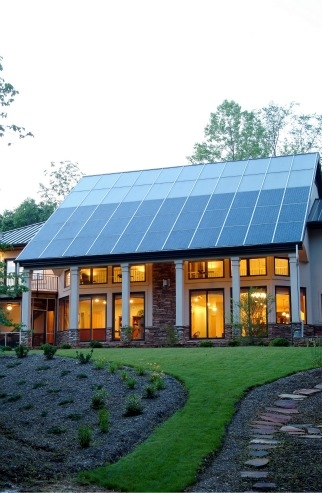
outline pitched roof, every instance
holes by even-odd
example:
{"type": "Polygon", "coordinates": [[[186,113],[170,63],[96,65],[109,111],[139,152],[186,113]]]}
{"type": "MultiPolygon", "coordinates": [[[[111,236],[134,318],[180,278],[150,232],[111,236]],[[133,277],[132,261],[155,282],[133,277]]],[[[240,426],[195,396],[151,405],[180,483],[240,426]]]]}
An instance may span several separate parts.
{"type": "Polygon", "coordinates": [[[90,260],[102,258],[113,261],[132,256],[149,258],[157,253],[162,258],[189,252],[189,256],[207,249],[220,253],[223,249],[233,249],[268,245],[275,246],[302,242],[319,160],[319,153],[306,154],[228,162],[191,165],[88,176],[84,176],[19,256],[19,261],[26,265],[30,260],[39,263],[47,259],[56,262],[64,260],[77,263],[75,259],[90,260]]]}
{"type": "Polygon", "coordinates": [[[13,245],[17,245],[22,246],[28,244],[30,241],[41,228],[45,222],[40,222],[42,223],[37,223],[29,225],[7,231],[0,233],[0,241],[2,244],[13,245]]]}

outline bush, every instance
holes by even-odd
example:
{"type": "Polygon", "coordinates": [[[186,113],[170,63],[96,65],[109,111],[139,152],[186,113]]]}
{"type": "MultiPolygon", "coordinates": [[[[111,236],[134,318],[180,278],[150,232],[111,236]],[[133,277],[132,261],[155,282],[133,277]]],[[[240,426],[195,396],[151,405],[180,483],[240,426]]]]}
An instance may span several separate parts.
{"type": "Polygon", "coordinates": [[[60,348],[61,349],[71,349],[72,345],[71,347],[71,344],[67,343],[61,343],[60,348]]]}
{"type": "Polygon", "coordinates": [[[124,415],[125,416],[133,416],[137,415],[142,414],[143,410],[143,407],[140,395],[136,394],[131,394],[128,398],[126,404],[124,415]]]}
{"type": "Polygon", "coordinates": [[[206,341],[202,341],[199,343],[199,347],[213,347],[214,345],[215,344],[211,341],[210,340],[206,341]]]}
{"type": "Polygon", "coordinates": [[[144,397],[148,399],[152,399],[156,397],[157,397],[158,393],[157,388],[152,384],[148,385],[147,384],[144,388],[144,397]]]}
{"type": "Polygon", "coordinates": [[[102,348],[103,346],[101,342],[94,340],[89,343],[89,347],[94,348],[102,348]]]}
{"type": "Polygon", "coordinates": [[[106,433],[108,431],[109,427],[109,411],[107,408],[103,408],[99,410],[98,415],[99,424],[100,430],[102,433],[106,433]]]}
{"type": "Polygon", "coordinates": [[[101,409],[105,406],[107,394],[106,389],[100,389],[93,395],[92,400],[92,408],[95,409],[101,409]]]}
{"type": "Polygon", "coordinates": [[[80,426],[78,429],[78,438],[81,448],[86,448],[90,446],[90,444],[92,436],[92,429],[88,426],[80,426]]]}
{"type": "Polygon", "coordinates": [[[40,349],[41,349],[44,351],[44,355],[47,360],[52,360],[57,350],[54,346],[48,343],[45,344],[43,344],[40,349]]]}
{"type": "Polygon", "coordinates": [[[17,358],[22,358],[27,357],[29,350],[30,349],[22,344],[19,344],[15,349],[16,354],[17,358]]]}
{"type": "Polygon", "coordinates": [[[281,346],[285,347],[290,346],[290,342],[287,339],[283,338],[274,338],[276,339],[272,339],[269,344],[271,346],[281,346]]]}
{"type": "Polygon", "coordinates": [[[228,345],[229,347],[233,347],[240,346],[240,341],[237,339],[232,339],[228,341],[228,345]]]}
{"type": "Polygon", "coordinates": [[[89,362],[91,358],[93,353],[93,349],[92,348],[89,354],[88,352],[85,356],[83,352],[76,351],[76,357],[78,360],[79,364],[85,364],[89,363],[89,362]]]}
{"type": "Polygon", "coordinates": [[[12,351],[12,348],[9,346],[1,346],[1,350],[4,351],[12,351]]]}

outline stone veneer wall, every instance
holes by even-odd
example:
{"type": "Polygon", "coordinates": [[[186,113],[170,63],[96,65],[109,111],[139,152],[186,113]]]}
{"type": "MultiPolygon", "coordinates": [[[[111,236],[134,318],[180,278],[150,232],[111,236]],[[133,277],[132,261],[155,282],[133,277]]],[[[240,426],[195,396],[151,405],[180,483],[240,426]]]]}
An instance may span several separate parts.
{"type": "Polygon", "coordinates": [[[160,329],[167,325],[174,326],[176,319],[176,304],[175,281],[175,266],[173,262],[171,263],[157,263],[153,264],[152,278],[153,280],[153,306],[152,310],[153,327],[156,329],[160,329]],[[170,280],[170,286],[163,287],[163,279],[170,280]]]}

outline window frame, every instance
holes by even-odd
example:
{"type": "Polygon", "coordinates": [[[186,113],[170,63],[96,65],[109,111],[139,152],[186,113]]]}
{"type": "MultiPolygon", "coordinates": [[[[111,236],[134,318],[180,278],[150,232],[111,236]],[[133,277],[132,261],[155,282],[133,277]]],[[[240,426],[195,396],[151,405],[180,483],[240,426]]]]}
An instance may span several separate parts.
{"type": "MultiPolygon", "coordinates": [[[[267,257],[248,257],[246,258],[240,258],[239,273],[240,277],[254,277],[267,276],[267,257]],[[260,259],[264,259],[265,261],[265,273],[253,274],[251,274],[250,263],[253,260],[258,260],[260,259]],[[245,262],[246,264],[246,273],[242,275],[241,271],[242,267],[241,262],[245,262]]],[[[232,271],[231,260],[230,263],[230,277],[232,277],[232,271]]]]}
{"type": "Polygon", "coordinates": [[[190,339],[199,339],[203,340],[214,339],[225,339],[225,288],[205,288],[203,289],[193,289],[189,290],[189,318],[190,336],[189,334],[190,339]],[[208,300],[209,298],[209,294],[213,294],[216,293],[220,293],[222,297],[222,330],[221,337],[216,336],[214,337],[209,336],[209,304],[208,300]],[[196,293],[203,293],[206,292],[206,302],[205,306],[206,312],[206,325],[205,329],[206,337],[201,337],[198,335],[196,335],[198,331],[193,333],[192,320],[192,308],[193,310],[192,302],[192,298],[196,296],[196,293]]]}
{"type": "MultiPolygon", "coordinates": [[[[146,282],[146,264],[132,264],[134,265],[130,265],[130,282],[132,283],[142,282],[146,282]],[[138,267],[142,267],[140,266],[144,267],[144,272],[143,279],[134,279],[134,270],[138,267]]],[[[122,283],[122,270],[121,265],[113,265],[112,268],[112,283],[114,284],[118,284],[122,283]],[[120,280],[116,280],[117,277],[120,280]]]]}
{"type": "Polygon", "coordinates": [[[81,267],[79,270],[79,284],[82,285],[90,285],[107,284],[108,280],[108,267],[106,266],[96,266],[92,267],[81,267]],[[105,272],[105,278],[103,281],[99,281],[95,280],[95,269],[104,270],[105,272]],[[82,280],[82,275],[87,276],[88,280],[82,280]],[[89,271],[89,274],[85,273],[85,271],[89,271]]]}
{"type": "Polygon", "coordinates": [[[188,264],[188,279],[190,280],[205,279],[221,279],[225,277],[225,266],[224,259],[219,258],[221,259],[202,260],[196,261],[189,261],[188,264]],[[209,263],[211,262],[220,262],[222,267],[222,275],[209,275],[209,263]],[[192,264],[204,264],[203,268],[198,269],[198,271],[192,271],[192,264]],[[196,275],[192,275],[192,273],[198,274],[196,275]]]}
{"type": "Polygon", "coordinates": [[[290,269],[289,258],[281,257],[274,257],[274,275],[277,276],[290,277],[290,269]],[[276,260],[286,260],[287,262],[287,274],[282,274],[277,272],[276,267],[276,260]]]}

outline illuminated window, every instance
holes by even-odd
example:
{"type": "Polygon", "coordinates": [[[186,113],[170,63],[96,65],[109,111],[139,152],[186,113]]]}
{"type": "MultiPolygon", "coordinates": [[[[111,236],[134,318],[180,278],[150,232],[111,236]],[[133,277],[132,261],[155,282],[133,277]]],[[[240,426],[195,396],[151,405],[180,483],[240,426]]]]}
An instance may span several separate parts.
{"type": "Polygon", "coordinates": [[[303,323],[307,323],[306,301],[306,289],[304,288],[300,288],[300,314],[301,320],[303,323]]]}
{"type": "Polygon", "coordinates": [[[79,327],[80,341],[90,341],[92,340],[105,341],[106,337],[106,296],[100,295],[87,295],[85,296],[80,296],[79,303],[79,327]]]}
{"type": "Polygon", "coordinates": [[[69,329],[69,298],[67,297],[59,300],[59,331],[65,331],[69,329]]]}
{"type": "Polygon", "coordinates": [[[258,258],[240,259],[240,277],[253,276],[266,275],[267,273],[266,260],[265,256],[264,258],[258,258]]]}
{"type": "Polygon", "coordinates": [[[289,259],[287,258],[274,258],[274,269],[275,275],[288,276],[289,276],[289,259]]]}
{"type": "Polygon", "coordinates": [[[79,272],[80,285],[81,284],[106,284],[107,282],[107,267],[93,267],[89,268],[81,268],[79,272]]]}
{"type": "Polygon", "coordinates": [[[64,287],[70,287],[70,278],[71,280],[70,270],[68,270],[64,272],[64,287]]]}
{"type": "Polygon", "coordinates": [[[224,260],[210,260],[212,261],[207,261],[189,262],[188,267],[188,275],[189,279],[200,279],[215,278],[220,277],[218,278],[224,277],[224,260]]]}
{"type": "MultiPolygon", "coordinates": [[[[132,328],[132,339],[137,340],[144,339],[145,331],[145,317],[144,315],[145,311],[144,307],[145,303],[145,298],[143,293],[131,293],[130,298],[130,325],[132,328]]],[[[113,338],[120,341],[121,334],[122,322],[122,295],[117,293],[114,297],[114,317],[113,338]]]]}
{"type": "MultiPolygon", "coordinates": [[[[145,265],[143,264],[141,265],[134,265],[130,266],[130,281],[133,282],[144,282],[146,278],[146,272],[145,265]]],[[[122,271],[121,266],[113,266],[113,283],[121,283],[122,281],[122,271]]]]}
{"type": "Polygon", "coordinates": [[[276,316],[276,323],[283,324],[289,324],[291,321],[291,306],[290,287],[276,287],[275,292],[276,316]]]}
{"type": "Polygon", "coordinates": [[[190,316],[191,338],[220,338],[224,337],[224,295],[223,290],[192,290],[190,293],[190,316]]]}
{"type": "Polygon", "coordinates": [[[240,292],[239,313],[241,327],[243,336],[254,337],[265,337],[267,334],[267,297],[266,288],[262,287],[253,287],[249,288],[242,288],[240,292]]]}

